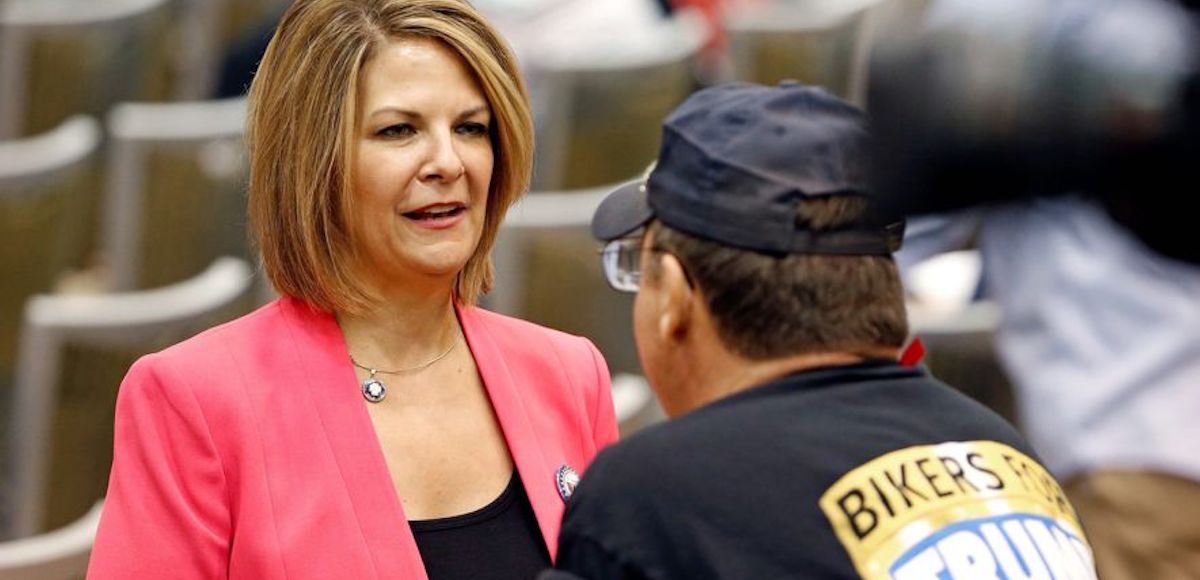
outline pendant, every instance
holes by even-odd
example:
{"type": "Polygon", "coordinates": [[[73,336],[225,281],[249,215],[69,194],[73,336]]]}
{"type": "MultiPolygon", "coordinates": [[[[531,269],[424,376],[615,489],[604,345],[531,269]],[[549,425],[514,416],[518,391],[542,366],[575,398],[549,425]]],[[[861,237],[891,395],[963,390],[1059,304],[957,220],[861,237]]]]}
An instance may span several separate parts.
{"type": "Polygon", "coordinates": [[[387,394],[387,389],[385,385],[373,376],[363,381],[361,389],[363,395],[366,400],[372,403],[378,403],[384,400],[387,394]]]}

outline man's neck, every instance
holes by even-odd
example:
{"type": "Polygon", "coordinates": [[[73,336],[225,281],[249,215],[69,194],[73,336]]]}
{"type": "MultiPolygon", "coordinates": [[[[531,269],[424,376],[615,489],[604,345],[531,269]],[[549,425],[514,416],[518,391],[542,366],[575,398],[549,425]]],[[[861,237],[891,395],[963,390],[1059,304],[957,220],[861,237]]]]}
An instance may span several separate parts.
{"type": "Polygon", "coordinates": [[[697,377],[707,377],[696,381],[697,387],[683,404],[687,407],[684,412],[700,407],[753,387],[796,373],[822,368],[852,365],[870,359],[881,359],[896,360],[899,354],[896,349],[878,348],[860,352],[829,352],[800,354],[763,360],[748,359],[727,351],[702,358],[708,362],[698,372],[697,377]]]}

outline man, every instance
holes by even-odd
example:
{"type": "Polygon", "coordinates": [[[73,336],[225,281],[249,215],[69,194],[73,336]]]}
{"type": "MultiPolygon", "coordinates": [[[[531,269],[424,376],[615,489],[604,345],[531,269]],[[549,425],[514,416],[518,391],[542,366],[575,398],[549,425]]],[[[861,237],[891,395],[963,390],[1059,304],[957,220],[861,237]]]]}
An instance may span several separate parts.
{"type": "Polygon", "coordinates": [[[573,579],[840,578],[1095,578],[1092,555],[1069,503],[1023,439],[999,417],[924,373],[896,362],[908,333],[902,288],[892,256],[903,229],[871,214],[865,181],[863,117],[857,109],[818,89],[788,83],[774,88],[739,83],[696,92],[665,121],[658,163],[643,181],[617,189],[603,202],[593,220],[593,233],[608,244],[603,254],[605,272],[614,288],[635,293],[634,329],[645,372],[671,419],[599,454],[570,499],[563,524],[557,563],[541,580],[573,579]]]}

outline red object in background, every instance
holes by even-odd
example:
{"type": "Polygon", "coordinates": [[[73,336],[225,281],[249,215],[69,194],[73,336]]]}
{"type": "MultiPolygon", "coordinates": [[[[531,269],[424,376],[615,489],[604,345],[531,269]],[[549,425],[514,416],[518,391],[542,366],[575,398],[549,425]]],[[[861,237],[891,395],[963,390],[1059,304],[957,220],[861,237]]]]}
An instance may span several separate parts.
{"type": "Polygon", "coordinates": [[[694,9],[704,14],[706,20],[709,26],[710,37],[704,51],[711,55],[718,54],[724,51],[727,45],[727,38],[724,27],[724,10],[728,7],[736,5],[761,4],[768,4],[771,0],[669,0],[674,10],[694,9]]]}
{"type": "Polygon", "coordinates": [[[919,337],[914,337],[904,350],[899,360],[900,366],[909,367],[913,367],[920,363],[926,353],[925,347],[919,337]]]}

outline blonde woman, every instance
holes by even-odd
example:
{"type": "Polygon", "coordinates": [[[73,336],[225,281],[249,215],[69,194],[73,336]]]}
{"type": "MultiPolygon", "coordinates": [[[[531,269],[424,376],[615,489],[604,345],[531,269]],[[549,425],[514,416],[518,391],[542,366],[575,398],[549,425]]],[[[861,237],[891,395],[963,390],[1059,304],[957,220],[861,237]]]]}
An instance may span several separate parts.
{"type": "Polygon", "coordinates": [[[453,0],[298,0],[285,14],[250,89],[248,139],[251,158],[250,217],[268,275],[283,299],[136,363],[120,388],[113,473],[89,572],[91,579],[530,578],[554,558],[560,515],[580,471],[617,434],[605,361],[588,341],[483,311],[473,305],[492,282],[489,252],[506,210],[525,189],[530,171],[532,131],[525,90],[510,51],[489,24],[465,2],[453,0]]]}

